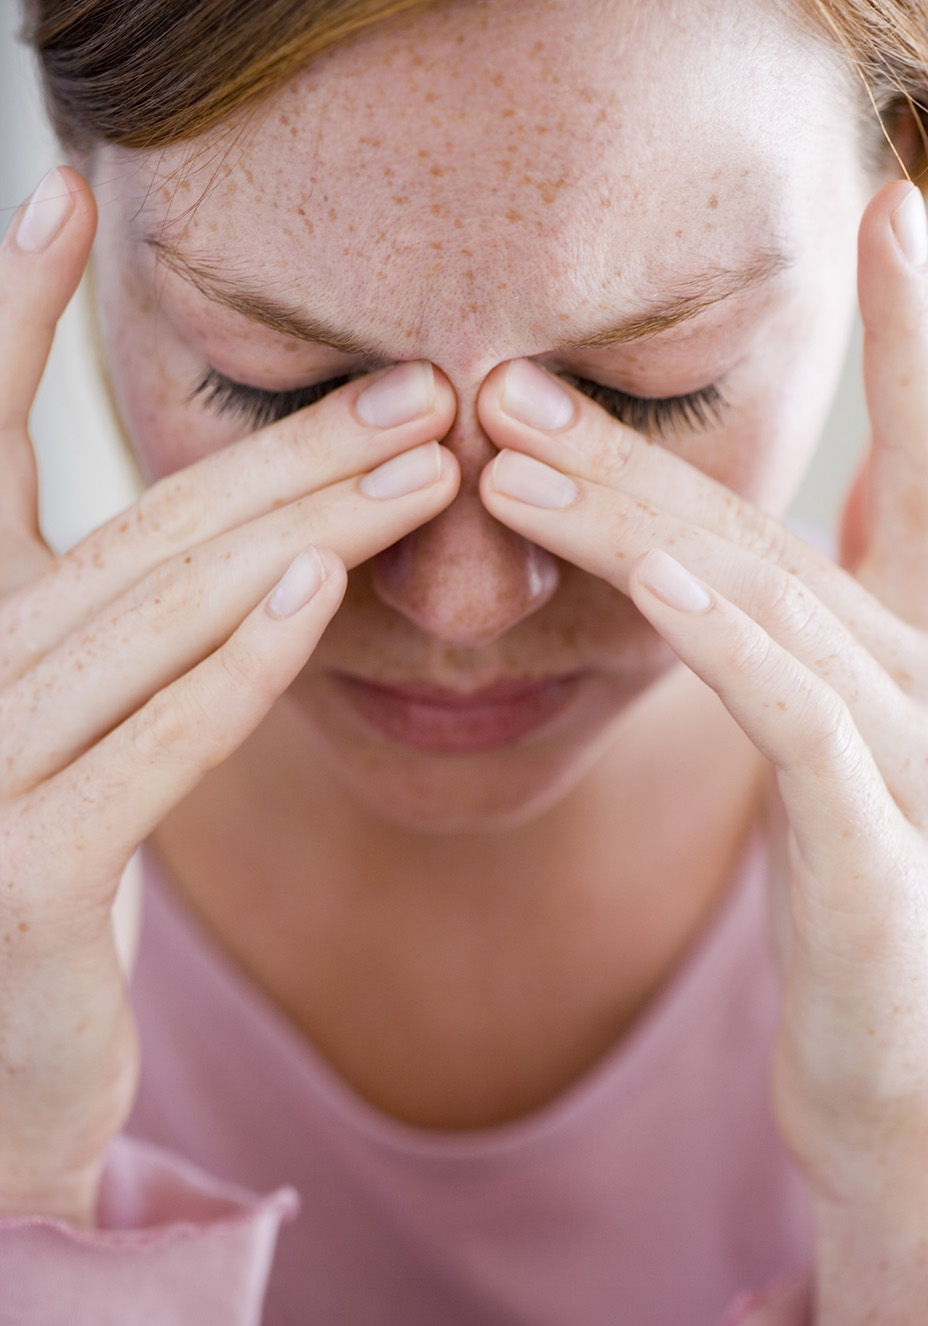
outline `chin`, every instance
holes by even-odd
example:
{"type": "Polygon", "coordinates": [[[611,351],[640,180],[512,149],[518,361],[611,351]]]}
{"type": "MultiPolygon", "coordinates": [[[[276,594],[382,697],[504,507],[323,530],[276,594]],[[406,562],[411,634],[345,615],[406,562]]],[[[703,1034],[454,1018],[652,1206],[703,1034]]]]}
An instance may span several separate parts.
{"type": "Polygon", "coordinates": [[[490,833],[519,828],[549,811],[572,791],[615,739],[616,729],[632,703],[663,674],[664,669],[633,679],[586,678],[557,714],[523,737],[473,749],[433,749],[393,739],[373,730],[325,684],[293,698],[294,716],[327,770],[349,797],[379,819],[417,834],[442,835],[490,833]]]}

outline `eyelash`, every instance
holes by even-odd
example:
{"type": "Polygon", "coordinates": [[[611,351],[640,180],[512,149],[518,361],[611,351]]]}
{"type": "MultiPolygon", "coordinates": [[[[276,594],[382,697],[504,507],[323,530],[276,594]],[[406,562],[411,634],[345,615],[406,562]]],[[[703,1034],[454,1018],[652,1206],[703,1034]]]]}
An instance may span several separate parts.
{"type": "MultiPolygon", "coordinates": [[[[702,431],[718,424],[728,405],[715,383],[689,394],[665,398],[638,397],[575,375],[561,374],[563,380],[581,391],[620,422],[645,435],[661,437],[678,429],[702,431]]],[[[210,368],[190,399],[202,397],[205,405],[220,415],[235,414],[243,418],[255,429],[264,427],[311,405],[356,378],[361,374],[342,375],[308,387],[279,392],[249,386],[229,380],[210,368]]]]}

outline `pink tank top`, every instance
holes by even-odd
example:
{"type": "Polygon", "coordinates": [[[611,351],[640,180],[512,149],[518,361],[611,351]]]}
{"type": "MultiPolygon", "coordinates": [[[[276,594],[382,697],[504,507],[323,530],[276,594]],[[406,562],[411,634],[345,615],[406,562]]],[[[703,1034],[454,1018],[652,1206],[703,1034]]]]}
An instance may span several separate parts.
{"type": "Polygon", "coordinates": [[[289,1183],[301,1194],[302,1211],[280,1234],[266,1301],[263,1326],[630,1326],[715,1326],[739,1292],[808,1266],[812,1256],[811,1220],[802,1182],[776,1134],[769,1101],[769,1061],[778,1013],[778,986],[766,940],[763,851],[754,844],[731,891],[674,978],[617,1048],[550,1105],[505,1126],[463,1133],[425,1131],[393,1120],[361,1100],[201,928],[149,861],[141,947],[133,988],[143,1045],[143,1078],[129,1133],[177,1151],[216,1176],[264,1193],[289,1183]]]}

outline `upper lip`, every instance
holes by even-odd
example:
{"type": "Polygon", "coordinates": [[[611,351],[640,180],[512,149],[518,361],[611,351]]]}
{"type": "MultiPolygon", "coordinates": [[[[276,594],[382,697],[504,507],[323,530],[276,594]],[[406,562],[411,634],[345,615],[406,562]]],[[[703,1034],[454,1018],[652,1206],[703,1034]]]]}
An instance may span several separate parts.
{"type": "Polygon", "coordinates": [[[564,674],[553,676],[521,678],[504,678],[476,688],[455,688],[422,681],[408,682],[380,681],[349,673],[338,673],[337,677],[352,683],[359,684],[406,701],[450,708],[468,708],[512,703],[548,686],[573,680],[580,674],[564,674]]]}

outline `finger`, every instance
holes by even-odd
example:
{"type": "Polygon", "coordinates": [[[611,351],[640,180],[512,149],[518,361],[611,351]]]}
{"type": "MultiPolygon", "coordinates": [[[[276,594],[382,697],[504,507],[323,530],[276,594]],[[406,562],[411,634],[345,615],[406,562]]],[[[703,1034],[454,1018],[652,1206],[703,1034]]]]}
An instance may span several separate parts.
{"type": "Polygon", "coordinates": [[[332,548],[349,569],[391,545],[446,506],[457,490],[460,472],[452,454],[433,442],[394,458],[363,478],[346,480],[176,557],[158,568],[91,623],[54,650],[0,696],[0,732],[6,760],[0,783],[7,798],[18,797],[64,767],[151,697],[221,645],[307,543],[332,548]]]}
{"type": "Polygon", "coordinates": [[[859,293],[864,332],[864,381],[874,439],[868,467],[866,550],[856,575],[898,614],[920,626],[928,624],[928,326],[928,234],[923,200],[918,188],[899,180],[881,189],[866,209],[859,232],[859,293]]]}
{"type": "Polygon", "coordinates": [[[27,431],[29,414],[50,350],[56,326],[79,282],[88,257],[96,223],[95,203],[88,185],[75,171],[62,167],[47,174],[28,203],[19,210],[0,248],[0,461],[4,477],[0,489],[0,535],[5,543],[0,553],[0,587],[20,582],[21,572],[10,556],[10,548],[39,541],[35,463],[27,431]]]}
{"type": "Polygon", "coordinates": [[[900,806],[915,819],[921,816],[927,790],[924,764],[910,758],[912,744],[925,724],[919,709],[856,638],[852,631],[797,577],[706,530],[613,489],[560,473],[521,453],[505,451],[483,474],[482,490],[487,508],[524,536],[630,594],[633,562],[654,548],[669,549],[690,570],[703,577],[758,622],[787,651],[842,696],[900,806]]]}
{"type": "Polygon", "coordinates": [[[634,603],[685,663],[716,692],[741,728],[776,770],[782,798],[803,864],[803,913],[827,939],[831,956],[859,955],[863,938],[871,939],[887,917],[908,917],[912,901],[910,873],[892,868],[906,858],[914,832],[889,798],[880,773],[844,702],[829,686],[786,651],[757,623],[710,586],[692,576],[669,555],[657,549],[636,563],[629,582],[634,603]]]}
{"type": "Polygon", "coordinates": [[[0,605],[0,684],[21,675],[39,659],[159,565],[173,557],[314,492],[366,472],[394,456],[447,433],[455,416],[455,396],[446,378],[425,363],[407,363],[372,378],[350,383],[308,408],[155,483],[133,508],[110,521],[57,561],[49,574],[0,605]]]}
{"type": "Polygon", "coordinates": [[[920,687],[923,652],[922,636],[824,555],[785,529],[782,523],[677,456],[616,421],[583,394],[526,361],[512,361],[489,374],[477,402],[482,425],[497,446],[528,454],[577,478],[591,480],[649,505],[658,498],[662,509],[712,533],[802,579],[899,683],[920,687]],[[538,401],[550,399],[554,427],[543,427],[538,401]],[[566,398],[568,409],[558,403],[553,391],[566,398]]]}
{"type": "Polygon", "coordinates": [[[49,894],[60,914],[59,880],[75,878],[75,869],[85,870],[81,882],[98,905],[101,922],[107,918],[115,885],[108,883],[101,893],[101,881],[115,880],[138,843],[196,786],[203,776],[242,744],[302,669],[342,599],[346,583],[345,569],[333,553],[308,550],[297,558],[279,582],[223,645],[189,672],[164,689],[80,759],[19,804],[31,822],[40,826],[49,861],[49,894]],[[82,806],[79,825],[74,820],[74,805],[82,806]]]}

